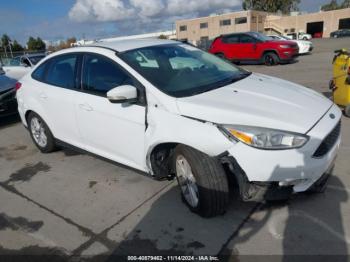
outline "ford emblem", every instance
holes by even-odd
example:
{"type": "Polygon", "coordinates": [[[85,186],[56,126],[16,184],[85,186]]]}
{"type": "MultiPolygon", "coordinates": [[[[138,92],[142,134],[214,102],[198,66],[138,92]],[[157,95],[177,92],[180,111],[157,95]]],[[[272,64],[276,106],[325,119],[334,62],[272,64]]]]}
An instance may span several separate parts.
{"type": "Polygon", "coordinates": [[[335,115],[332,113],[329,115],[331,119],[335,119],[335,115]]]}

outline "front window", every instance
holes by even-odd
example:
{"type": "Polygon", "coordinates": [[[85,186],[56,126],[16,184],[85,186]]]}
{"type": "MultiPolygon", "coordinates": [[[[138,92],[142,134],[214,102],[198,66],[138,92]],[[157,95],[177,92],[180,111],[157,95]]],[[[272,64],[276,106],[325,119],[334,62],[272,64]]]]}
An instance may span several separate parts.
{"type": "Polygon", "coordinates": [[[171,44],[167,45],[153,46],[129,51],[119,54],[120,57],[155,86],[166,94],[176,97],[183,97],[190,96],[216,89],[247,77],[250,73],[242,69],[236,67],[215,56],[200,50],[192,46],[184,44],[171,44]]]}

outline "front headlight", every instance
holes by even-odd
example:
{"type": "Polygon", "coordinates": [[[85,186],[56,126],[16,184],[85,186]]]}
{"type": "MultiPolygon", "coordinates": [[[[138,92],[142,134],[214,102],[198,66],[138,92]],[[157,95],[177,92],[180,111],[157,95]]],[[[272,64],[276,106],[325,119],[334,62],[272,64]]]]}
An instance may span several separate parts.
{"type": "Polygon", "coordinates": [[[287,49],[288,48],[292,48],[292,46],[288,45],[280,45],[280,48],[287,49]]]}
{"type": "Polygon", "coordinates": [[[289,149],[302,147],[308,141],[309,137],[305,135],[291,132],[284,131],[265,128],[248,126],[236,125],[222,125],[218,127],[223,133],[236,141],[240,141],[248,145],[256,148],[273,150],[274,149],[289,149]]]}

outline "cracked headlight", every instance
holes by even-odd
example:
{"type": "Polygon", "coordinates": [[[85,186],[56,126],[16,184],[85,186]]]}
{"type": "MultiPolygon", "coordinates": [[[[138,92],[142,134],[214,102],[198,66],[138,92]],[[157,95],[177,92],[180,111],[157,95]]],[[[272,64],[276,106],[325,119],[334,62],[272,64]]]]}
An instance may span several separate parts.
{"type": "Polygon", "coordinates": [[[276,150],[298,148],[303,146],[308,141],[309,137],[305,135],[296,133],[278,130],[265,128],[248,126],[238,125],[222,125],[218,127],[224,134],[230,138],[244,143],[250,146],[257,148],[269,150],[276,150]]]}

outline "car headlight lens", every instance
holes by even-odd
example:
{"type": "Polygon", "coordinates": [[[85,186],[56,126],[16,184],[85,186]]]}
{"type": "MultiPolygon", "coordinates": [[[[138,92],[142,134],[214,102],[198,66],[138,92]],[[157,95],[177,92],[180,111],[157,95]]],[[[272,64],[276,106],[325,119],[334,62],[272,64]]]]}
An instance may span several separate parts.
{"type": "Polygon", "coordinates": [[[237,125],[223,125],[219,127],[219,128],[224,134],[237,141],[239,141],[256,148],[273,150],[274,149],[289,149],[302,147],[309,140],[308,136],[291,132],[284,131],[265,128],[237,125]]]}

